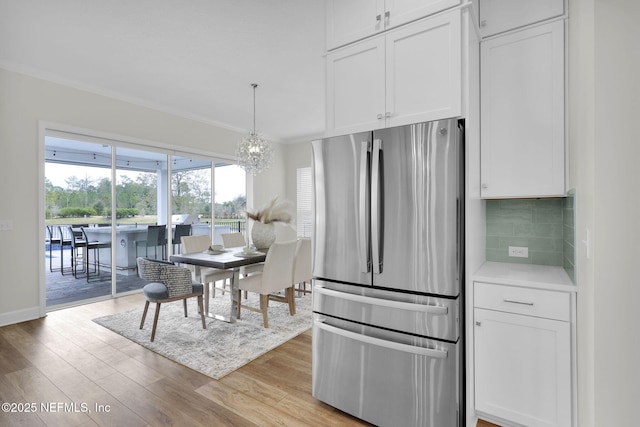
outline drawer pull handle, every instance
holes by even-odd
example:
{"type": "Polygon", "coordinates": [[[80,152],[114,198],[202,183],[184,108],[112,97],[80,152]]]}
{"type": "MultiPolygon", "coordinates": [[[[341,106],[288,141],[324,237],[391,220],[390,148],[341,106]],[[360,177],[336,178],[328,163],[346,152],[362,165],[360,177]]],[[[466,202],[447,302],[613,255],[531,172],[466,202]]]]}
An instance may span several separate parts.
{"type": "Polygon", "coordinates": [[[532,302],[520,301],[508,299],[507,300],[506,298],[502,300],[507,303],[511,303],[523,305],[532,306],[535,304],[532,302]]]}
{"type": "Polygon", "coordinates": [[[370,304],[395,309],[407,310],[421,312],[434,315],[446,315],[448,312],[448,307],[439,305],[430,305],[388,300],[343,292],[338,291],[325,288],[322,286],[315,286],[314,293],[339,298],[365,304],[370,304]]]}

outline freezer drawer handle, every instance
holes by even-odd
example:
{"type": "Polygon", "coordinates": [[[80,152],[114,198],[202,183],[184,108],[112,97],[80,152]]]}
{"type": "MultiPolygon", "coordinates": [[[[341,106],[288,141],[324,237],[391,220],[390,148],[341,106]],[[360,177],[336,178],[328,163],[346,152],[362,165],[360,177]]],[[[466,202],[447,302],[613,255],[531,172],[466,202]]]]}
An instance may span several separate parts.
{"type": "Polygon", "coordinates": [[[313,322],[315,326],[326,331],[346,338],[381,347],[412,354],[434,358],[443,359],[447,359],[447,350],[440,350],[414,346],[376,338],[344,330],[324,323],[317,320],[313,322]]]}
{"type": "Polygon", "coordinates": [[[369,297],[332,290],[316,285],[314,292],[325,295],[342,299],[363,303],[404,310],[408,310],[422,312],[437,315],[444,315],[448,313],[448,306],[430,305],[418,304],[405,302],[395,301],[378,298],[369,297]]]}
{"type": "Polygon", "coordinates": [[[520,304],[523,305],[533,306],[534,304],[533,302],[521,301],[510,299],[505,298],[502,300],[506,303],[520,304]]]}

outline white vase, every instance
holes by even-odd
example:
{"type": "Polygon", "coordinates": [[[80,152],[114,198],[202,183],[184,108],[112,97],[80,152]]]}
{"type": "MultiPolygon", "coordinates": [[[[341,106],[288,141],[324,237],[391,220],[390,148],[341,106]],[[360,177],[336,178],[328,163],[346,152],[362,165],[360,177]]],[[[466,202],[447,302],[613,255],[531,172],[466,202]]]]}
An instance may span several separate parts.
{"type": "Polygon", "coordinates": [[[266,224],[259,222],[254,222],[251,232],[252,241],[254,246],[259,249],[267,249],[275,242],[276,238],[275,228],[273,223],[266,224]]]}

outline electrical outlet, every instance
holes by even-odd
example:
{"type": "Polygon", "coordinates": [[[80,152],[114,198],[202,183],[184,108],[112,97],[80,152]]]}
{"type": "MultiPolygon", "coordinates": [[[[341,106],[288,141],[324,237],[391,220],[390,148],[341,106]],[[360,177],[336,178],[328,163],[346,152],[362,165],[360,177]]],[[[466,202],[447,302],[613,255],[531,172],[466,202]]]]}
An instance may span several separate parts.
{"type": "Polygon", "coordinates": [[[0,231],[12,230],[13,228],[13,221],[9,220],[0,220],[0,231]]]}
{"type": "Polygon", "coordinates": [[[508,256],[511,257],[515,257],[528,258],[528,247],[521,247],[509,246],[508,249],[508,256]]]}

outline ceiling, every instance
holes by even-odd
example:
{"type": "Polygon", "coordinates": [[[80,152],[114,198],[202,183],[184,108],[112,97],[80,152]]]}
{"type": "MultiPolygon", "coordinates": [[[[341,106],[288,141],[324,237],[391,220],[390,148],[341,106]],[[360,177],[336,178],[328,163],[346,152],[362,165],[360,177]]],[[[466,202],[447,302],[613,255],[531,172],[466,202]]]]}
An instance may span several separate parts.
{"type": "Polygon", "coordinates": [[[0,67],[105,95],[242,132],[253,128],[253,90],[250,85],[256,82],[256,131],[268,139],[279,142],[299,142],[317,137],[324,132],[324,0],[54,0],[0,0],[0,67]]]}

